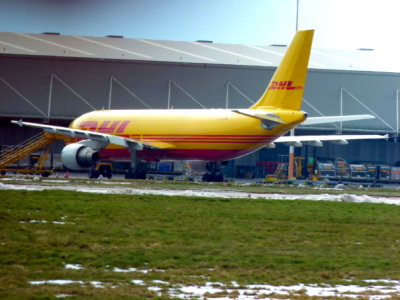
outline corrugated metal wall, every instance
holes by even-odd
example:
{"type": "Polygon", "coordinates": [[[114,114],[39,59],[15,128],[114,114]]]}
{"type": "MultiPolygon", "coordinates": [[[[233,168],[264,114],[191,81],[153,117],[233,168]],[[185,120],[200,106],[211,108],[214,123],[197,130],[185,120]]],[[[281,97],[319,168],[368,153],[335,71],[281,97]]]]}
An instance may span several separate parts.
{"type": "MultiPolygon", "coordinates": [[[[173,108],[225,108],[228,104],[229,108],[247,107],[251,105],[250,100],[256,101],[263,92],[273,72],[272,68],[215,65],[173,64],[124,61],[105,61],[76,59],[12,56],[2,55],[0,59],[0,115],[2,119],[0,123],[0,144],[10,143],[14,135],[9,133],[12,127],[4,125],[11,118],[28,118],[45,119],[49,116],[52,123],[56,120],[70,120],[86,111],[111,107],[116,109],[131,108],[165,108],[169,106],[173,108]]],[[[313,116],[320,115],[314,108],[325,115],[337,115],[341,113],[341,106],[343,114],[356,114],[375,113],[382,119],[343,123],[343,129],[355,129],[386,132],[393,132],[396,128],[396,94],[400,88],[400,74],[389,73],[335,71],[310,69],[304,97],[305,101],[303,108],[313,116]]],[[[400,147],[392,142],[353,142],[348,146],[335,146],[327,144],[320,150],[328,155],[337,155],[353,157],[365,157],[365,160],[377,160],[391,163],[400,159],[400,147]]],[[[263,149],[261,153],[256,153],[237,162],[250,165],[261,159],[267,159],[263,149]]],[[[338,125],[325,125],[323,128],[335,131],[339,129],[338,125]]],[[[277,150],[270,152],[274,156],[277,150]]]]}

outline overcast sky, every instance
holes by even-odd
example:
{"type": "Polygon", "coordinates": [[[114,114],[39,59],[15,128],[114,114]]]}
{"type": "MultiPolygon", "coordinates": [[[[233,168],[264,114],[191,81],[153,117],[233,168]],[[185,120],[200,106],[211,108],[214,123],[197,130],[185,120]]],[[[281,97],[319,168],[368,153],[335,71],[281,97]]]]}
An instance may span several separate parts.
{"type": "MultiPolygon", "coordinates": [[[[0,31],[30,33],[57,32],[67,35],[102,36],[109,35],[121,35],[131,38],[155,39],[184,41],[209,40],[219,43],[254,44],[258,45],[281,44],[288,44],[294,34],[296,26],[296,0],[0,0],[0,31]]],[[[316,29],[314,44],[314,48],[343,49],[372,48],[378,50],[400,50],[400,0],[299,0],[299,29],[316,29]]]]}

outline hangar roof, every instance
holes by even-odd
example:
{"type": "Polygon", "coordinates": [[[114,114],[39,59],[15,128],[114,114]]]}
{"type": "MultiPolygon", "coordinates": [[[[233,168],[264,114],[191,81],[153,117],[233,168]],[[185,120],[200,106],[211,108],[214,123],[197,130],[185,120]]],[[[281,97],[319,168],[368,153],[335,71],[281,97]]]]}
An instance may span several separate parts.
{"type": "MultiPolygon", "coordinates": [[[[139,39],[116,37],[93,37],[73,36],[54,34],[32,34],[0,32],[0,54],[60,57],[71,57],[93,59],[108,59],[184,63],[259,66],[270,66],[274,67],[278,65],[286,49],[285,45],[274,45],[264,46],[213,43],[208,41],[189,42],[139,39]]],[[[371,49],[345,50],[317,50],[313,48],[309,68],[359,71],[400,72],[400,60],[390,60],[387,55],[383,55],[371,49]]]]}

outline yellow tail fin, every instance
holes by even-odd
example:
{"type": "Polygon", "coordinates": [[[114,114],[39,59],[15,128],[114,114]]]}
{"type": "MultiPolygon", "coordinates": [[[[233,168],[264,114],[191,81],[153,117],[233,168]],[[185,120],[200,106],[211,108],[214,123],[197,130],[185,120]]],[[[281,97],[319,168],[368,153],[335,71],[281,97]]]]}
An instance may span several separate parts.
{"type": "Polygon", "coordinates": [[[306,30],[304,31],[298,31],[286,52],[278,68],[272,78],[266,90],[263,95],[250,109],[258,109],[276,107],[274,108],[296,109],[300,109],[306,80],[308,64],[311,48],[314,30],[306,30]]]}

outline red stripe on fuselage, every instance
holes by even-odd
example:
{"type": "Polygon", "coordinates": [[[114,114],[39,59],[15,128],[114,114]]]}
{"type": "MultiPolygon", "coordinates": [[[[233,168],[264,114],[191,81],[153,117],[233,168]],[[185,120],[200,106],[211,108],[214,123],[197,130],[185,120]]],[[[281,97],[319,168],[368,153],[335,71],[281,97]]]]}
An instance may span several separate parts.
{"type": "Polygon", "coordinates": [[[128,135],[124,134],[119,134],[119,136],[126,137],[130,136],[131,137],[141,137],[162,138],[175,138],[180,137],[184,138],[191,137],[197,137],[201,138],[205,137],[214,138],[266,138],[277,137],[274,135],[165,135],[145,134],[132,134],[128,135]]]}
{"type": "Polygon", "coordinates": [[[261,143],[268,143],[276,136],[266,135],[120,135],[120,136],[137,140],[144,142],[158,142],[181,143],[239,143],[261,143]]]}
{"type": "Polygon", "coordinates": [[[179,143],[218,143],[225,144],[229,143],[240,144],[258,144],[264,142],[262,141],[239,141],[235,140],[231,141],[221,141],[201,140],[148,140],[146,139],[141,142],[154,142],[152,143],[160,142],[179,143]]]}

